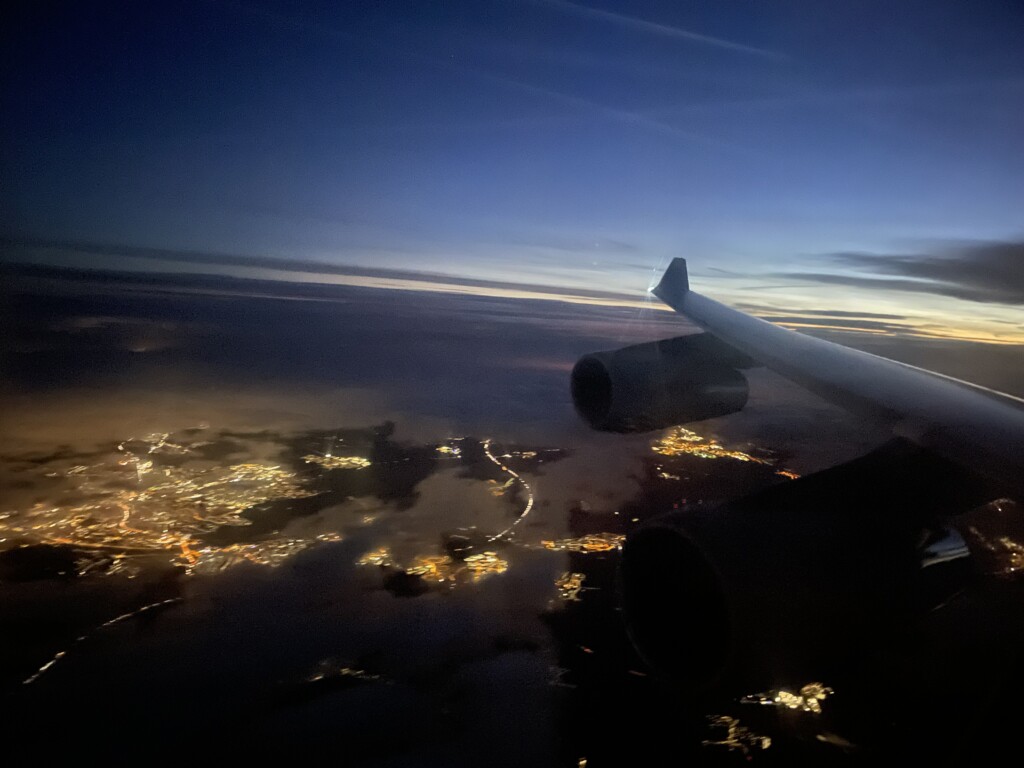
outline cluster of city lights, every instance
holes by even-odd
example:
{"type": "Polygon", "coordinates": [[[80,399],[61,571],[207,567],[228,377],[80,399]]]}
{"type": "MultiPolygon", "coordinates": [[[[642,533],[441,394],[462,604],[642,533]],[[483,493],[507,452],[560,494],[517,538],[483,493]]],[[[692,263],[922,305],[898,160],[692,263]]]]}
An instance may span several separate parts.
{"type": "Polygon", "coordinates": [[[1019,520],[1023,519],[1021,505],[1010,499],[1001,498],[992,501],[969,513],[967,517],[975,522],[965,528],[964,534],[972,544],[987,551],[985,571],[993,575],[1007,577],[1015,577],[1024,571],[1024,546],[1012,534],[1019,536],[1020,526],[1019,520]]]}
{"type": "Polygon", "coordinates": [[[327,453],[322,455],[313,454],[302,457],[304,462],[318,465],[326,469],[362,469],[371,465],[371,461],[365,458],[357,456],[336,456],[331,453],[327,453]]]}
{"type": "Polygon", "coordinates": [[[558,589],[560,598],[568,602],[575,602],[580,600],[579,596],[583,588],[583,584],[586,578],[585,574],[577,572],[566,572],[555,581],[555,584],[558,589]]]}
{"type": "MultiPolygon", "coordinates": [[[[77,464],[61,472],[45,472],[47,477],[66,481],[53,501],[36,503],[24,509],[6,510],[0,517],[0,543],[10,546],[55,545],[72,547],[78,552],[77,573],[136,576],[144,559],[168,562],[192,574],[217,572],[246,561],[273,567],[298,552],[319,542],[340,540],[339,534],[322,534],[308,538],[272,537],[252,543],[215,546],[203,543],[203,537],[221,528],[251,525],[247,512],[280,499],[298,499],[314,495],[293,472],[273,463],[246,462],[221,466],[203,458],[199,449],[210,441],[175,442],[169,433],[156,433],[123,441],[109,456],[91,464],[77,464]]],[[[364,468],[370,461],[357,456],[335,457],[304,457],[326,468],[364,468]]]]}
{"type": "Polygon", "coordinates": [[[752,462],[760,464],[768,464],[765,460],[757,458],[743,452],[727,449],[712,438],[708,439],[684,427],[675,427],[670,432],[659,439],[652,446],[652,450],[656,453],[666,456],[691,455],[701,458],[710,459],[727,458],[744,462],[752,462]]]}
{"type": "Polygon", "coordinates": [[[702,742],[703,746],[725,747],[731,751],[737,750],[749,758],[751,750],[765,750],[771,747],[772,741],[770,737],[756,734],[747,727],[742,725],[738,719],[727,715],[717,715],[708,717],[709,725],[716,730],[725,730],[718,739],[707,739],[702,742]]]}
{"type": "Polygon", "coordinates": [[[355,561],[357,565],[366,566],[370,565],[401,570],[408,574],[419,576],[426,581],[442,584],[454,584],[465,581],[478,582],[488,576],[505,573],[508,569],[510,563],[493,551],[486,551],[468,556],[460,560],[447,555],[420,555],[415,557],[405,566],[400,565],[392,555],[388,547],[382,546],[364,554],[355,561]]]}
{"type": "Polygon", "coordinates": [[[546,549],[554,551],[564,551],[580,553],[589,553],[606,552],[620,549],[626,537],[622,534],[604,533],[590,534],[579,537],[554,540],[541,540],[541,546],[546,549]]]}
{"type": "MultiPolygon", "coordinates": [[[[713,438],[706,438],[689,429],[678,426],[654,442],[651,449],[656,453],[670,457],[688,455],[710,460],[724,458],[770,466],[772,462],[741,451],[728,449],[713,438]]],[[[788,479],[798,479],[800,475],[790,470],[780,469],[774,473],[788,479]]],[[[659,467],[659,478],[677,480],[678,476],[668,472],[659,467]]]]}
{"type": "Polygon", "coordinates": [[[319,682],[324,680],[345,678],[369,682],[382,682],[389,685],[391,681],[384,678],[380,674],[371,673],[364,669],[340,664],[329,658],[320,662],[315,672],[305,678],[305,682],[319,682]]]}
{"type": "Polygon", "coordinates": [[[196,561],[186,567],[187,572],[198,574],[210,574],[222,571],[245,562],[272,567],[276,567],[292,556],[318,543],[342,541],[342,536],[334,531],[317,535],[309,539],[279,537],[252,543],[236,544],[220,547],[205,547],[195,550],[196,561]]]}
{"type": "Polygon", "coordinates": [[[784,689],[775,690],[743,697],[740,702],[746,704],[753,704],[769,706],[821,715],[822,710],[821,703],[827,698],[834,693],[833,689],[818,682],[812,682],[803,686],[797,694],[784,689]]]}

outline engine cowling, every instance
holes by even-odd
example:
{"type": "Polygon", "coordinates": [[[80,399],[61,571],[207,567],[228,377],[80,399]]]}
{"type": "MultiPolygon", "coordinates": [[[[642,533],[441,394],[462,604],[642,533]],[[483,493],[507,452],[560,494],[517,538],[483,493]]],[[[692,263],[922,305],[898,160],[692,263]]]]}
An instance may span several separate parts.
{"type": "Polygon", "coordinates": [[[745,406],[748,395],[747,381],[738,368],[749,367],[751,360],[707,333],[699,333],[602,352],[588,354],[578,361],[571,374],[572,399],[579,414],[593,429],[616,432],[643,432],[735,413],[745,406]]]}
{"type": "Polygon", "coordinates": [[[761,681],[813,679],[838,657],[876,646],[894,622],[928,609],[963,578],[968,561],[957,560],[922,568],[922,534],[941,518],[972,508],[989,494],[984,485],[961,469],[897,440],[855,461],[773,487],[751,497],[717,508],[701,507],[667,514],[633,533],[624,546],[621,564],[625,619],[635,647],[654,670],[688,690],[737,679],[761,681]]]}

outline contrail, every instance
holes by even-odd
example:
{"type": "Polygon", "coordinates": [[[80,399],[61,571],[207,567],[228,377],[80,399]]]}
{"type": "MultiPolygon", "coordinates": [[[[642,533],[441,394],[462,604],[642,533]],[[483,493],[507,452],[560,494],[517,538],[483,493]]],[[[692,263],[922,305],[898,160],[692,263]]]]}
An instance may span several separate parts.
{"type": "Polygon", "coordinates": [[[703,44],[750,55],[779,59],[786,58],[783,54],[723,39],[690,31],[682,28],[654,22],[605,10],[590,7],[565,0],[536,0],[544,4],[564,11],[593,19],[597,19],[649,34],[703,44]]]}

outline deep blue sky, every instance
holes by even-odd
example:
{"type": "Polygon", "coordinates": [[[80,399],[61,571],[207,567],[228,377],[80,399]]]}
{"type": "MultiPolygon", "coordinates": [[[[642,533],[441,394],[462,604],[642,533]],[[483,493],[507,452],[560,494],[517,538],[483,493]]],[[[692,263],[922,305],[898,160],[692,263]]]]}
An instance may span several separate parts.
{"type": "MultiPolygon", "coordinates": [[[[981,241],[1015,241],[1024,236],[1024,6],[1010,2],[787,2],[744,0],[696,4],[649,0],[624,4],[554,0],[492,2],[240,3],[195,1],[180,3],[30,3],[3,24],[2,235],[281,257],[630,291],[646,289],[651,273],[674,255],[686,255],[698,277],[722,269],[749,277],[783,270],[822,271],[815,259],[839,252],[920,253],[981,241]]],[[[844,275],[850,265],[828,264],[828,270],[844,275]]]]}

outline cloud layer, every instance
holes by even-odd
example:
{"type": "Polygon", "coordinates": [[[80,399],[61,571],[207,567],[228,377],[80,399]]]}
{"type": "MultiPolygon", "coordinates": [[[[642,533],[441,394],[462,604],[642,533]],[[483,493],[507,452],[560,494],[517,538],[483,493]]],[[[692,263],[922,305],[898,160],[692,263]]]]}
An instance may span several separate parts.
{"type": "Polygon", "coordinates": [[[1024,304],[1024,241],[977,244],[941,254],[893,254],[843,253],[832,255],[831,260],[841,267],[856,272],[839,274],[820,272],[788,272],[781,276],[831,284],[874,289],[929,293],[978,302],[1017,305],[1024,304]]]}

